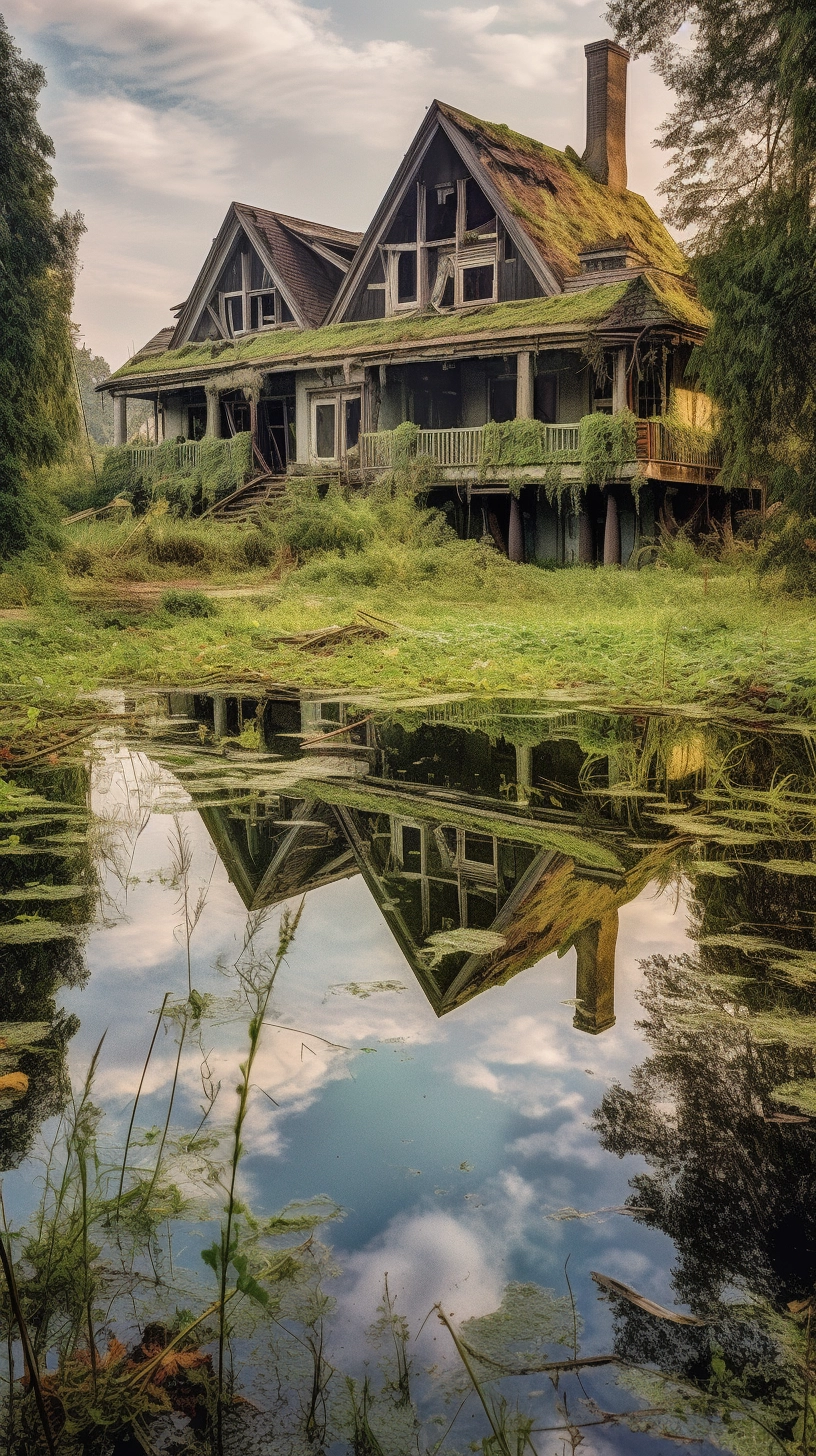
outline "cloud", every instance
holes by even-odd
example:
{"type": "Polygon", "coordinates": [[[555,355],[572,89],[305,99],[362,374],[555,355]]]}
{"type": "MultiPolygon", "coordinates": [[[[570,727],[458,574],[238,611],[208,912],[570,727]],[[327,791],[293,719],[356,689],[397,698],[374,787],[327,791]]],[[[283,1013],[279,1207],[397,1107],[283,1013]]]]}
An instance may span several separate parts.
{"type": "Polygon", "coordinates": [[[87,173],[120,174],[127,188],[194,199],[211,190],[228,191],[236,164],[236,146],[233,139],[197,116],[176,107],[160,112],[126,97],[107,94],[99,97],[73,96],[67,100],[58,117],[61,144],[70,146],[78,159],[76,166],[87,173]]]}

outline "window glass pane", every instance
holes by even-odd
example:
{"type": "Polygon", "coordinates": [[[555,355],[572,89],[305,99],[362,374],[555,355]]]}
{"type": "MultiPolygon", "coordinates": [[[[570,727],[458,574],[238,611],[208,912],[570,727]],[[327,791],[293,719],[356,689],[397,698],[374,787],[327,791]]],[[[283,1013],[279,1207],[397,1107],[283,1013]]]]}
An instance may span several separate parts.
{"type": "Polygon", "coordinates": [[[494,288],[494,268],[492,264],[469,268],[464,268],[463,273],[463,301],[467,302],[493,298],[494,288]]]}
{"type": "Polygon", "coordinates": [[[405,870],[416,873],[421,872],[421,834],[419,829],[411,826],[403,826],[402,837],[403,866],[405,870]]]}
{"type": "Polygon", "coordinates": [[[464,858],[469,861],[493,865],[494,861],[494,839],[466,831],[464,838],[464,858]]]}
{"type": "Polygon", "coordinates": [[[398,299],[399,303],[416,301],[416,252],[411,251],[398,254],[398,299]]]}
{"type": "Polygon", "coordinates": [[[260,301],[261,309],[261,326],[266,327],[274,325],[276,320],[275,311],[275,295],[273,291],[262,296],[260,301]]]}
{"type": "Polygon", "coordinates": [[[289,322],[293,321],[293,316],[291,311],[284,299],[281,299],[281,322],[289,322]]]}
{"type": "Polygon", "coordinates": [[[333,402],[316,403],[315,410],[315,453],[318,459],[333,459],[335,455],[335,421],[336,407],[333,402]]]}
{"type": "Polygon", "coordinates": [[[345,443],[347,451],[353,448],[358,444],[359,439],[361,418],[361,402],[360,398],[345,400],[345,443]]]}

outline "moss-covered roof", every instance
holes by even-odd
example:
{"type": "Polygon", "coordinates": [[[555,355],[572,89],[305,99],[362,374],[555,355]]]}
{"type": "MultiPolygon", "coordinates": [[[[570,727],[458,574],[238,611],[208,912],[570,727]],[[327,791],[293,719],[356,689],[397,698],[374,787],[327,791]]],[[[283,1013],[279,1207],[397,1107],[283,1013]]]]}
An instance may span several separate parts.
{"type": "Polygon", "coordinates": [[[577,157],[515,132],[505,125],[483,121],[444,103],[437,103],[441,113],[467,136],[504,201],[517,218],[545,261],[563,280],[580,273],[579,251],[610,239],[628,237],[636,251],[653,267],[680,275],[688,273],[688,263],[682,251],[643,197],[632,191],[617,193],[594,179],[577,157]]]}
{"type": "Polygon", "coordinates": [[[157,356],[135,357],[104,381],[106,389],[123,379],[172,373],[216,374],[236,365],[274,368],[286,363],[338,360],[359,354],[384,354],[413,345],[438,345],[510,337],[516,332],[544,337],[570,328],[588,332],[600,327],[637,328],[665,323],[697,330],[708,327],[708,317],[697,299],[678,279],[650,272],[628,282],[614,282],[551,297],[496,304],[458,314],[418,313],[379,320],[334,324],[311,330],[287,329],[250,336],[226,346],[221,343],[188,344],[157,356]]]}

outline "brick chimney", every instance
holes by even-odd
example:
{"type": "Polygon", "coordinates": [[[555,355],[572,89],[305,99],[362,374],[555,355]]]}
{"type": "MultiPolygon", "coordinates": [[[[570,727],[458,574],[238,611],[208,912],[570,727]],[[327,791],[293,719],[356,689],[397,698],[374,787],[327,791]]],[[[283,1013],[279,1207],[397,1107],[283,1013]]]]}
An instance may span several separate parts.
{"type": "Polygon", "coordinates": [[[612,40],[606,39],[584,46],[587,63],[587,141],[583,161],[594,178],[616,192],[624,192],[627,186],[626,142],[625,137],[626,109],[626,81],[629,52],[612,40]]]}

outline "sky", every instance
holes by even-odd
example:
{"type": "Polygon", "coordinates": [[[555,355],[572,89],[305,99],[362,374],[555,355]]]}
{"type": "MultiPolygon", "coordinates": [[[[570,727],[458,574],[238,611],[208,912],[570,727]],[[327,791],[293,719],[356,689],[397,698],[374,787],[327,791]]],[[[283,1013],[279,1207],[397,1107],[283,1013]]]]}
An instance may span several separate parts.
{"type": "MultiPolygon", "coordinates": [[[[74,315],[86,343],[115,367],[172,319],[171,308],[185,299],[232,199],[351,229],[364,230],[434,97],[554,145],[585,148],[585,43],[609,34],[602,0],[522,0],[467,6],[440,0],[426,8],[408,0],[338,0],[324,7],[293,0],[6,0],[2,13],[19,48],[47,70],[40,119],[56,145],[57,208],[82,211],[87,229],[81,245],[74,315]]],[[[665,168],[665,155],[653,147],[654,134],[669,108],[671,98],[644,58],[630,65],[628,131],[629,185],[660,207],[657,190],[665,168]]]]}

